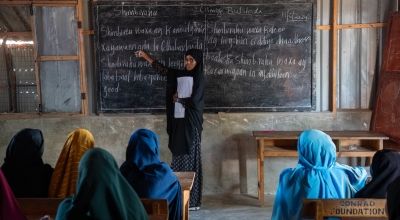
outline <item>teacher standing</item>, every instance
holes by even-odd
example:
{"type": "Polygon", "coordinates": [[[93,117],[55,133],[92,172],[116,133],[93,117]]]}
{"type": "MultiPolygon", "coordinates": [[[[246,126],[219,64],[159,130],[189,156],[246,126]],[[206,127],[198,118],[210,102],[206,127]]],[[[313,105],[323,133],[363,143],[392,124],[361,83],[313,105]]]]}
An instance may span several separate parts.
{"type": "Polygon", "coordinates": [[[169,142],[168,146],[172,153],[172,169],[175,171],[192,171],[196,172],[195,178],[191,192],[190,199],[190,206],[191,210],[200,210],[202,193],[202,175],[201,152],[201,136],[203,120],[204,98],[204,84],[203,61],[203,54],[201,50],[195,49],[190,49],[185,53],[184,60],[184,70],[171,69],[166,67],[154,59],[147,53],[141,50],[135,52],[136,56],[144,59],[149,62],[156,71],[167,76],[166,97],[167,131],[169,138],[169,142]]]}

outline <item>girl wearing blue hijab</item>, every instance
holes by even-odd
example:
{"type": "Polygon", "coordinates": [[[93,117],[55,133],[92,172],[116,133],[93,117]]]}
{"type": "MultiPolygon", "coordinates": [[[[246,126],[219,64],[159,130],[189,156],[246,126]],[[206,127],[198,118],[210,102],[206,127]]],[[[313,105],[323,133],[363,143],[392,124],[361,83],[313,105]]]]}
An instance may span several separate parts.
{"type": "Polygon", "coordinates": [[[159,159],[159,144],[157,135],[149,129],[139,129],[131,135],[126,152],[126,161],[121,165],[120,170],[122,174],[141,198],[161,199],[165,199],[168,201],[169,209],[169,220],[178,220],[182,219],[182,196],[180,183],[170,167],[159,159]]]}
{"type": "Polygon", "coordinates": [[[196,173],[191,191],[189,204],[191,210],[199,210],[201,205],[202,193],[202,185],[203,179],[201,157],[201,135],[203,128],[203,118],[204,100],[205,78],[203,70],[203,52],[199,49],[190,49],[186,51],[184,58],[184,69],[178,69],[168,68],[153,58],[143,50],[136,51],[135,55],[146,60],[159,73],[167,76],[165,101],[166,105],[167,125],[167,132],[169,136],[169,141],[168,146],[172,154],[172,159],[171,166],[174,171],[192,171],[196,173]]]}
{"type": "Polygon", "coordinates": [[[353,168],[349,166],[340,164],[336,162],[336,148],[330,136],[319,130],[306,130],[300,134],[297,147],[299,156],[298,165],[294,168],[285,169],[281,174],[274,204],[272,216],[272,220],[282,220],[301,219],[301,214],[303,199],[347,198],[353,197],[356,192],[364,186],[367,175],[366,170],[360,167],[353,168]]]}

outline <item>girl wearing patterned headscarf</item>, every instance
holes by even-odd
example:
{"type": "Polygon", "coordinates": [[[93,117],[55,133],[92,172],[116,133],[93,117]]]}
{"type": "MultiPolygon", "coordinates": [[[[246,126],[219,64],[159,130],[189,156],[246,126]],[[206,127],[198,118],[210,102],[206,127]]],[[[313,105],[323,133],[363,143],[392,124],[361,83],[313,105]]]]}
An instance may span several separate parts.
{"type": "Polygon", "coordinates": [[[155,60],[148,54],[141,50],[135,53],[136,56],[144,59],[153,65],[156,71],[167,76],[166,102],[167,124],[167,132],[169,136],[169,144],[168,146],[172,153],[172,167],[174,171],[192,171],[196,172],[195,178],[191,192],[190,199],[190,207],[195,210],[199,209],[201,205],[202,187],[201,141],[201,136],[203,120],[204,98],[204,84],[203,61],[203,54],[201,50],[197,49],[190,49],[185,53],[184,62],[184,69],[182,70],[167,68],[155,60]]]}
{"type": "Polygon", "coordinates": [[[49,188],[49,197],[64,198],[71,195],[75,193],[76,187],[76,181],[78,173],[78,165],[81,158],[86,151],[94,147],[94,139],[92,134],[88,130],[79,128],[75,130],[69,134],[61,153],[57,161],[51,180],[49,188]]]}

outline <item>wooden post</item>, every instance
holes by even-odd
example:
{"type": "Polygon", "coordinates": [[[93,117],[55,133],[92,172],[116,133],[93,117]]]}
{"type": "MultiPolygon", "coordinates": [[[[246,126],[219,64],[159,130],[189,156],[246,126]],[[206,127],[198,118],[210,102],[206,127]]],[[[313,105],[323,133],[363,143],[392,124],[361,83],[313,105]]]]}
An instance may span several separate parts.
{"type": "Polygon", "coordinates": [[[84,14],[83,10],[84,6],[83,4],[83,0],[78,0],[78,4],[76,6],[77,13],[78,31],[78,43],[79,49],[78,53],[79,61],[80,83],[81,95],[81,113],[84,115],[88,115],[88,107],[87,88],[87,76],[86,69],[85,54],[86,56],[85,49],[84,39],[85,35],[83,33],[83,20],[84,14]]]}
{"type": "Polygon", "coordinates": [[[40,114],[42,111],[42,99],[41,90],[40,71],[40,62],[38,59],[39,54],[38,53],[38,48],[36,31],[36,27],[35,23],[36,21],[36,17],[33,12],[33,8],[32,11],[31,18],[32,36],[33,36],[32,39],[34,43],[33,52],[35,54],[33,54],[35,65],[35,78],[37,87],[38,103],[38,113],[40,114]]]}
{"type": "Polygon", "coordinates": [[[9,111],[12,112],[17,112],[16,90],[16,77],[15,72],[12,67],[12,56],[6,44],[7,38],[6,36],[3,40],[3,45],[5,58],[5,62],[7,74],[7,82],[9,89],[8,88],[9,96],[9,111]]]}
{"type": "Polygon", "coordinates": [[[265,187],[264,178],[264,153],[263,155],[264,149],[264,141],[263,139],[259,139],[258,141],[257,139],[258,144],[257,155],[258,175],[258,198],[260,202],[260,205],[263,207],[265,203],[264,192],[264,185],[265,187]]]}
{"type": "Polygon", "coordinates": [[[331,18],[331,55],[330,60],[331,58],[330,67],[331,72],[330,75],[331,86],[330,90],[331,94],[330,107],[332,113],[336,113],[337,103],[337,88],[336,90],[337,81],[336,83],[337,77],[336,73],[337,65],[337,38],[338,30],[337,26],[338,6],[338,0],[333,0],[332,3],[333,4],[331,18]]]}

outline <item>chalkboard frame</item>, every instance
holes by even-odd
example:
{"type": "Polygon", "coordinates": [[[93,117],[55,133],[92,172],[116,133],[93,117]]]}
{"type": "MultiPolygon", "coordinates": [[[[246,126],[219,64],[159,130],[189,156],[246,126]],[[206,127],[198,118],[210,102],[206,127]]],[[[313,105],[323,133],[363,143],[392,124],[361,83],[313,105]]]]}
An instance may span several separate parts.
{"type": "MultiPolygon", "coordinates": [[[[310,106],[290,107],[248,107],[250,106],[242,107],[205,107],[204,111],[207,113],[228,112],[300,112],[315,111],[316,107],[316,49],[316,15],[317,5],[315,0],[283,0],[259,1],[255,0],[245,1],[241,0],[219,1],[176,1],[161,0],[150,2],[143,0],[135,1],[111,0],[95,0],[92,5],[92,15],[95,19],[95,7],[103,5],[120,5],[122,4],[132,6],[163,6],[161,5],[170,6],[192,6],[193,4],[206,5],[219,5],[242,4],[251,5],[255,4],[280,3],[312,3],[312,14],[311,49],[311,91],[310,106]]],[[[95,88],[96,112],[97,114],[104,113],[154,113],[156,114],[165,112],[165,108],[146,108],[124,109],[102,109],[100,93],[101,83],[99,79],[99,69],[98,65],[99,55],[96,44],[96,35],[94,35],[94,45],[95,63],[94,72],[95,88]]]]}

